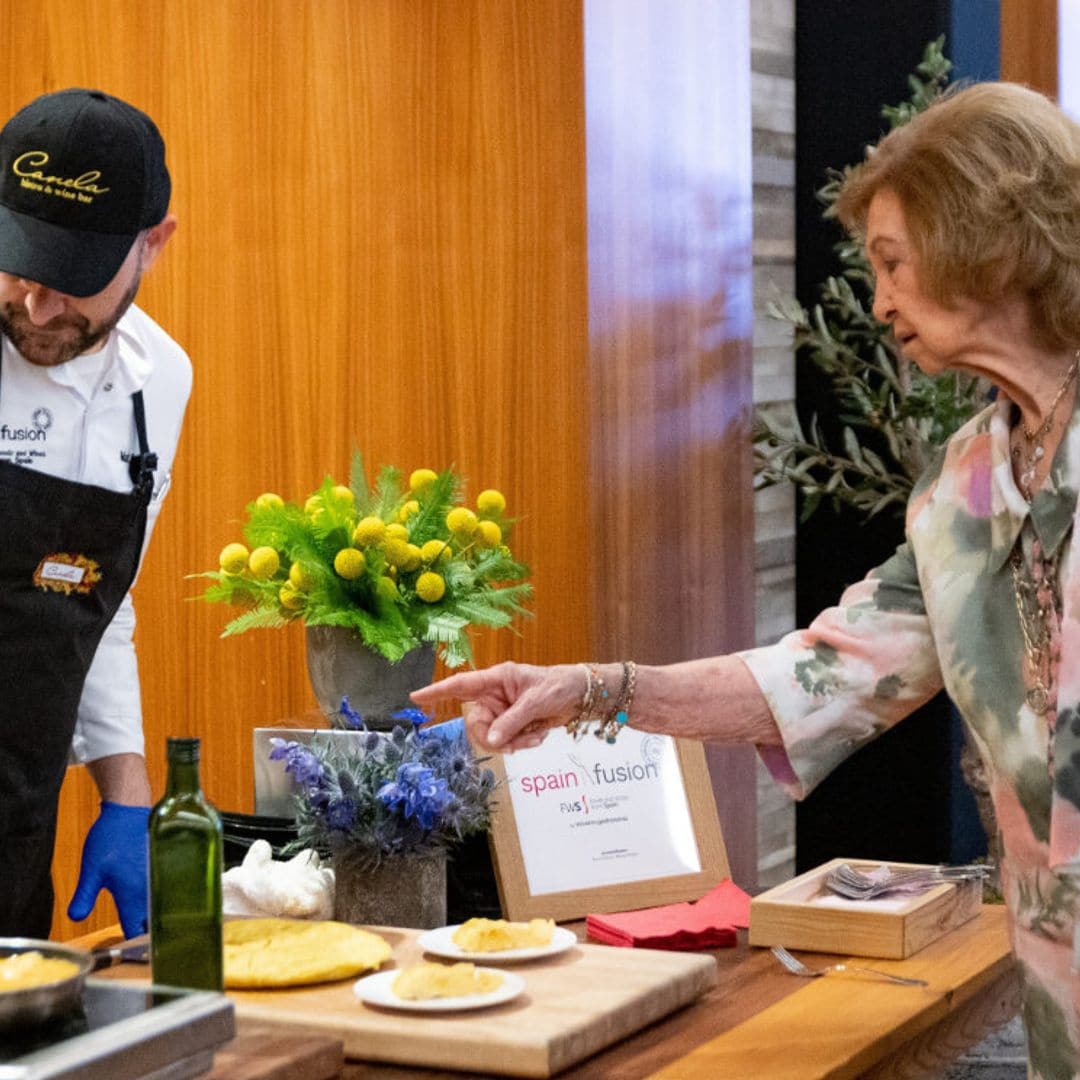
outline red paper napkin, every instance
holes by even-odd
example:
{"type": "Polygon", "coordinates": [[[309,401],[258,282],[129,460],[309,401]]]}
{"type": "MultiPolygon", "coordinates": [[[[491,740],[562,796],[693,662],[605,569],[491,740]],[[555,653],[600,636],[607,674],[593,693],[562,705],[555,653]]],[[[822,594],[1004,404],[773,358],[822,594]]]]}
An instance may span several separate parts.
{"type": "Polygon", "coordinates": [[[749,927],[750,896],[726,878],[699,900],[616,914],[588,915],[586,921],[587,936],[614,946],[688,950],[734,946],[736,942],[736,929],[749,927]]]}

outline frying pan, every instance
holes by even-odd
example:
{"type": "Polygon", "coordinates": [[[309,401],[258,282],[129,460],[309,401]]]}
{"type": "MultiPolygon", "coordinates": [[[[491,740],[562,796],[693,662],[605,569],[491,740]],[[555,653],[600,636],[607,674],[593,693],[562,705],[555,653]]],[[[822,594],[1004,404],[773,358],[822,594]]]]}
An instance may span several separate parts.
{"type": "Polygon", "coordinates": [[[138,948],[125,947],[90,951],[46,940],[14,937],[6,938],[0,937],[0,960],[35,949],[45,957],[67,960],[78,966],[75,973],[62,979],[32,987],[0,992],[0,1027],[7,1027],[17,1023],[40,1023],[71,1010],[78,1004],[86,977],[91,971],[127,959],[141,959],[138,948]]]}

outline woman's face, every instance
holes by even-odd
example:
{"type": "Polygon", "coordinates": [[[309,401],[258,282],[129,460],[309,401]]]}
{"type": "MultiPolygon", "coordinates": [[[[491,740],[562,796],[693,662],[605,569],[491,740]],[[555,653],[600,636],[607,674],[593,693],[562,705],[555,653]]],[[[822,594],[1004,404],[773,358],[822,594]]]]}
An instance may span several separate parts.
{"type": "Polygon", "coordinates": [[[965,356],[978,339],[977,332],[988,316],[986,305],[965,299],[947,307],[923,292],[918,255],[911,241],[900,199],[890,189],[882,189],[873,196],[868,209],[866,239],[866,252],[876,279],[872,312],[878,320],[890,325],[900,351],[928,375],[935,375],[947,369],[962,365],[965,356]]]}

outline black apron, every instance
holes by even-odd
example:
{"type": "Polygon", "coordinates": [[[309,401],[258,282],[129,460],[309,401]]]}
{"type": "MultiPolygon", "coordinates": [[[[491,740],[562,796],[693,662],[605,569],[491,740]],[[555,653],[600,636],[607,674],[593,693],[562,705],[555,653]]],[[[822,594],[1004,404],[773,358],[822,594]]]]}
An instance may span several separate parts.
{"type": "Polygon", "coordinates": [[[103,634],[132,584],[141,555],[156,458],[148,449],[142,391],[131,395],[140,451],[129,458],[133,491],[119,492],[56,477],[0,460],[0,935],[47,938],[51,924],[53,900],[51,870],[58,802],[86,674],[103,634]]]}

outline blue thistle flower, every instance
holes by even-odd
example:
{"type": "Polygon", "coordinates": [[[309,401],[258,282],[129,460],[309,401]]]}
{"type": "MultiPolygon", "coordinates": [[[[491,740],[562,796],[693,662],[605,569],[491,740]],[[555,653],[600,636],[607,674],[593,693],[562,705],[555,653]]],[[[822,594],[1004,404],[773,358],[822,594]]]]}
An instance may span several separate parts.
{"type": "Polygon", "coordinates": [[[344,695],[342,698],[339,713],[343,720],[345,728],[351,730],[357,730],[366,729],[366,725],[360,713],[351,707],[348,696],[344,695]]]}
{"type": "Polygon", "coordinates": [[[318,788],[326,781],[326,770],[318,756],[295,740],[287,742],[279,738],[271,738],[270,760],[285,760],[285,771],[292,776],[299,785],[309,788],[318,788]]]}
{"type": "Polygon", "coordinates": [[[415,763],[405,763],[399,767],[395,781],[386,782],[378,791],[377,797],[386,807],[399,813],[407,819],[413,817],[422,828],[431,829],[436,825],[453,797],[444,778],[436,776],[432,769],[415,763]]]}
{"type": "Polygon", "coordinates": [[[409,707],[398,711],[392,714],[392,719],[397,719],[408,720],[413,726],[414,730],[419,734],[418,730],[421,725],[429,722],[431,718],[421,709],[409,707]]]}
{"type": "Polygon", "coordinates": [[[347,831],[355,824],[356,814],[356,802],[350,797],[340,797],[329,801],[325,810],[325,817],[327,825],[332,829],[342,831],[347,831]]]}

